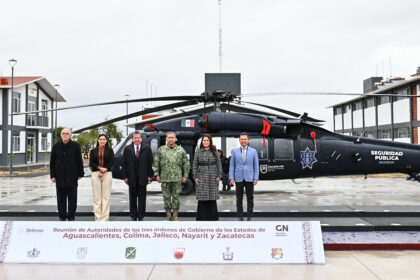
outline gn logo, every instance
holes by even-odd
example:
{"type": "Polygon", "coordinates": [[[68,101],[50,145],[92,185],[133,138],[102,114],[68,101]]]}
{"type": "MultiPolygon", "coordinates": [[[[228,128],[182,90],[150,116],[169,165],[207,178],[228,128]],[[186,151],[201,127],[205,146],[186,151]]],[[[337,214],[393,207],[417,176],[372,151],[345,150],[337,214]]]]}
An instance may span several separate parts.
{"type": "Polygon", "coordinates": [[[276,231],[281,232],[288,232],[288,225],[276,225],[276,231]]]}

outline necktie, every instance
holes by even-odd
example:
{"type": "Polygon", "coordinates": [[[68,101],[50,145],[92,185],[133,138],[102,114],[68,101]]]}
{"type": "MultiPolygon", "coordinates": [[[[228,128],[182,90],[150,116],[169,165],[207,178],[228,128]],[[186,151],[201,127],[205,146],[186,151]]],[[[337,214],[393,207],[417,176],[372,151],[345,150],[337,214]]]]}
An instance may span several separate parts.
{"type": "Polygon", "coordinates": [[[241,148],[242,150],[242,158],[244,162],[246,159],[246,148],[241,148]]]}
{"type": "Polygon", "coordinates": [[[136,146],[136,157],[138,160],[139,156],[139,146],[136,146]]]}

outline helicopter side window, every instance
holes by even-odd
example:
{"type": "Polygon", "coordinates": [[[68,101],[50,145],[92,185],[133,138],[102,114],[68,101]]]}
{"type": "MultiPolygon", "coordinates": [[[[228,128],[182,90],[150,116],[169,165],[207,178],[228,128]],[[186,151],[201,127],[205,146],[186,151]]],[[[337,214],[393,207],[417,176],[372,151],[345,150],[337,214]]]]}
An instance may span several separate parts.
{"type": "Polygon", "coordinates": [[[289,139],[276,139],[274,140],[275,160],[292,160],[294,157],[293,144],[293,140],[289,139]]]}
{"type": "Polygon", "coordinates": [[[255,149],[257,149],[256,150],[258,154],[258,158],[261,160],[267,160],[268,158],[268,150],[267,139],[265,147],[264,146],[263,138],[251,138],[249,141],[249,146],[255,149]]]}

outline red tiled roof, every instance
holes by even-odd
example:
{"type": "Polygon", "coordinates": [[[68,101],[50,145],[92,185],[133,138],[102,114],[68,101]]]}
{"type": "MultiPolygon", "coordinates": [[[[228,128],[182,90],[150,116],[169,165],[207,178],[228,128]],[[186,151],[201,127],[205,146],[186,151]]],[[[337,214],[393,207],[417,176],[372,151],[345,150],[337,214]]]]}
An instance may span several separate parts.
{"type": "MultiPolygon", "coordinates": [[[[41,76],[25,77],[21,77],[17,76],[19,77],[14,77],[14,87],[16,87],[30,83],[38,80],[44,78],[41,76]]],[[[0,77],[0,87],[3,88],[10,88],[11,86],[11,77],[0,77]]]]}

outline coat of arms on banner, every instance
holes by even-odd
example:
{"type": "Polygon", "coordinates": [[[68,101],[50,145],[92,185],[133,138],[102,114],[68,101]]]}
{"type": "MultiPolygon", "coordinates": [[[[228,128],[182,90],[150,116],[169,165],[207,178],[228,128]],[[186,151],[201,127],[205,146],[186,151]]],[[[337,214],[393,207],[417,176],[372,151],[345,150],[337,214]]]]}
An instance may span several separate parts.
{"type": "Polygon", "coordinates": [[[125,258],[128,259],[135,259],[136,257],[136,251],[137,253],[136,247],[127,247],[125,250],[125,258]]]}
{"type": "Polygon", "coordinates": [[[27,252],[27,257],[30,258],[37,258],[39,256],[40,252],[37,248],[34,248],[28,251],[27,252]]]}
{"type": "Polygon", "coordinates": [[[282,258],[283,256],[282,248],[272,248],[272,252],[271,254],[272,258],[277,260],[282,258]]]}
{"type": "Polygon", "coordinates": [[[86,247],[79,247],[77,248],[76,257],[79,259],[84,259],[86,257],[88,250],[88,248],[86,247]]]}
{"type": "Polygon", "coordinates": [[[223,260],[225,260],[229,261],[233,260],[233,252],[229,250],[231,249],[228,247],[226,247],[226,249],[223,253],[223,260]]]}
{"type": "Polygon", "coordinates": [[[185,251],[185,248],[175,248],[174,251],[174,257],[177,259],[182,259],[184,255],[185,251]]]}

